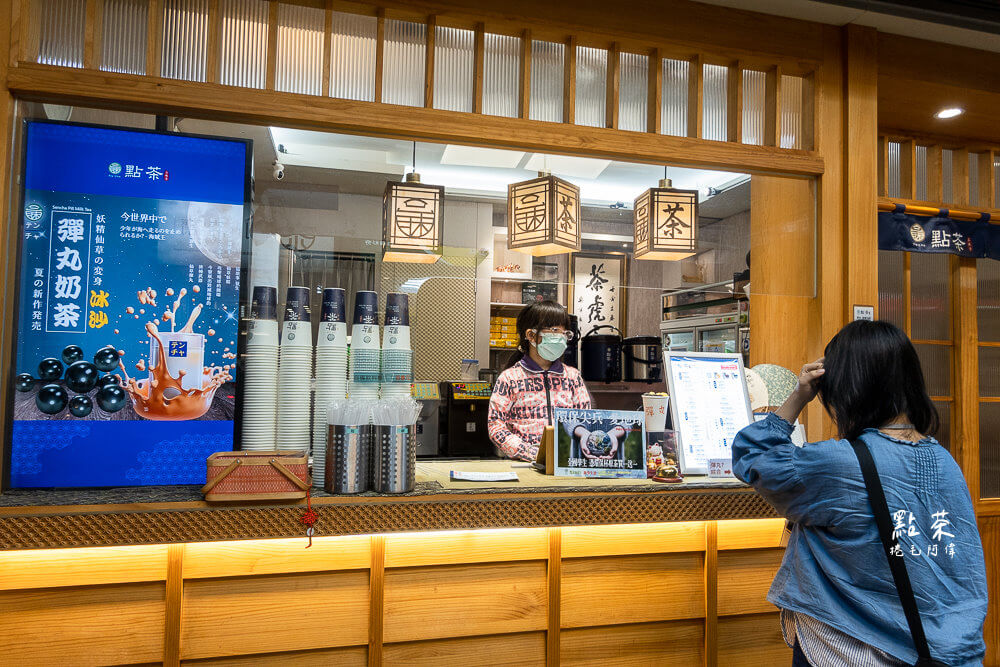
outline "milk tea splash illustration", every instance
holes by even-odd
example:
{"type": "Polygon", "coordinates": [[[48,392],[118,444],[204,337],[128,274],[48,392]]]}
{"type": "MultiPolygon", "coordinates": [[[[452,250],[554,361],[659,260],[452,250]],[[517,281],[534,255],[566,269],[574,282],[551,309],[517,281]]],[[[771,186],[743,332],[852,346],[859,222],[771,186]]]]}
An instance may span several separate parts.
{"type": "MultiPolygon", "coordinates": [[[[149,420],[174,421],[197,419],[209,411],[217,389],[232,378],[229,372],[231,365],[204,367],[205,335],[193,333],[193,326],[202,310],[202,304],[195,306],[184,327],[175,332],[177,312],[188,290],[181,288],[171,310],[164,311],[162,318],[164,325],[169,320],[171,332],[160,332],[157,326],[159,319],[147,323],[145,328],[150,339],[150,358],[149,377],[144,379],[130,378],[121,361],[119,365],[125,374],[125,387],[136,413],[149,420]]],[[[156,291],[148,288],[137,295],[139,303],[156,307],[156,291]]],[[[136,365],[137,370],[146,371],[145,360],[140,360],[136,365]]],[[[172,295],[172,290],[167,290],[167,295],[172,295]]]]}

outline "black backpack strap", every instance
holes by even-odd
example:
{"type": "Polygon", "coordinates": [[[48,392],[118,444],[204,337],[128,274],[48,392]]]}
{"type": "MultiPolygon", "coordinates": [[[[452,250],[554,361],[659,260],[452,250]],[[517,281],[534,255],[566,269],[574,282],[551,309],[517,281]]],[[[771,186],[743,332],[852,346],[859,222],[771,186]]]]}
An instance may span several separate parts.
{"type": "Polygon", "coordinates": [[[874,460],[868,446],[858,438],[850,443],[858,459],[874,516],[901,604],[909,627],[916,650],[921,662],[931,662],[930,652],[905,564],[896,540],[893,536],[892,520],[874,460]]]}

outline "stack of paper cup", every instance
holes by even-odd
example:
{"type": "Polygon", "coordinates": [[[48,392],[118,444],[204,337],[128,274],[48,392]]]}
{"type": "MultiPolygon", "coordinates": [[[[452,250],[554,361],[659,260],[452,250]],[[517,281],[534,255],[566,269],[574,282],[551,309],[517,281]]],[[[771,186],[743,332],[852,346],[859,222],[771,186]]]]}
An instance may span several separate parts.
{"type": "Polygon", "coordinates": [[[245,359],[241,446],[243,450],[254,451],[271,450],[275,449],[275,437],[279,347],[278,324],[276,314],[276,288],[271,286],[255,286],[252,295],[245,359]]]}
{"type": "Polygon", "coordinates": [[[404,398],[410,396],[413,378],[408,299],[407,294],[389,293],[386,299],[386,308],[382,341],[381,364],[381,398],[404,398]]]}
{"type": "Polygon", "coordinates": [[[313,353],[310,302],[310,290],[306,287],[288,287],[281,335],[278,379],[277,424],[277,448],[283,450],[309,450],[311,431],[310,422],[312,367],[313,353]]]}
{"type": "Polygon", "coordinates": [[[328,430],[326,417],[331,401],[345,399],[347,392],[347,376],[348,364],[345,290],[337,288],[326,288],[323,293],[322,314],[316,345],[314,408],[314,427],[312,440],[313,458],[313,481],[315,486],[322,486],[325,478],[326,448],[328,430]]]}
{"type": "Polygon", "coordinates": [[[349,382],[348,393],[351,399],[366,400],[377,400],[379,396],[380,366],[381,357],[378,318],[378,294],[371,291],[358,291],[356,295],[351,341],[349,382]]]}

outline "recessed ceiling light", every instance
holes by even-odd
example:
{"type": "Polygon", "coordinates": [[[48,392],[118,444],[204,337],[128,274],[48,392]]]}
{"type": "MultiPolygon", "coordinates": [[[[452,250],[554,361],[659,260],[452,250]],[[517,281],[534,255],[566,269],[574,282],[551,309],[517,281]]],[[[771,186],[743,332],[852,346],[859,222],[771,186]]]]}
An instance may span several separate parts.
{"type": "Polygon", "coordinates": [[[935,114],[935,118],[940,119],[947,119],[951,118],[956,117],[964,113],[964,109],[956,107],[950,107],[941,110],[935,114]]]}

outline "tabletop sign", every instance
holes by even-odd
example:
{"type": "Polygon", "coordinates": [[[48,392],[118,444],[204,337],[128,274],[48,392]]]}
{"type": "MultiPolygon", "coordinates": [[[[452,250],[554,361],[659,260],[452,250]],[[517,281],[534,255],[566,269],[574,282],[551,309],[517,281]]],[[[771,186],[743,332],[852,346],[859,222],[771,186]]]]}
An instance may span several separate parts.
{"type": "Polygon", "coordinates": [[[595,478],[627,478],[646,479],[646,470],[642,412],[598,410],[555,409],[553,413],[556,424],[555,433],[556,476],[595,478]]]}
{"type": "Polygon", "coordinates": [[[753,421],[741,354],[676,352],[664,351],[669,389],[671,414],[680,452],[681,470],[683,474],[707,475],[710,471],[710,461],[714,459],[732,459],[732,442],[738,432],[753,421]]]}

